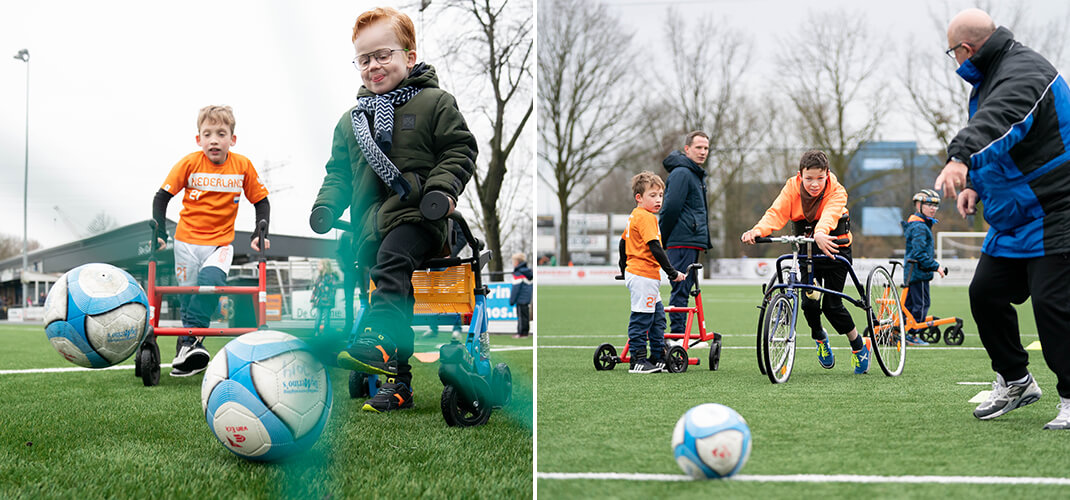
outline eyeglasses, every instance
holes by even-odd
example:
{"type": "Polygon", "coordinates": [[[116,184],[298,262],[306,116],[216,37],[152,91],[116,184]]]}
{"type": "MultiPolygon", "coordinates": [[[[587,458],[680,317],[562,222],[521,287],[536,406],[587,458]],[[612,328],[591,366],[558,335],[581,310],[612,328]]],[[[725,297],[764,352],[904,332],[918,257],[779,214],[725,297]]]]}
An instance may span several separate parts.
{"type": "Polygon", "coordinates": [[[394,52],[408,52],[410,49],[383,49],[370,53],[360,55],[353,59],[354,66],[359,70],[363,70],[368,67],[373,57],[381,65],[388,64],[392,59],[394,52]]]}
{"type": "Polygon", "coordinates": [[[946,50],[945,54],[954,61],[956,59],[954,52],[958,49],[962,47],[968,47],[968,44],[965,42],[960,42],[960,43],[946,50]]]}
{"type": "Polygon", "coordinates": [[[922,202],[922,205],[927,206],[933,207],[937,207],[938,208],[940,204],[937,202],[922,202]]]}

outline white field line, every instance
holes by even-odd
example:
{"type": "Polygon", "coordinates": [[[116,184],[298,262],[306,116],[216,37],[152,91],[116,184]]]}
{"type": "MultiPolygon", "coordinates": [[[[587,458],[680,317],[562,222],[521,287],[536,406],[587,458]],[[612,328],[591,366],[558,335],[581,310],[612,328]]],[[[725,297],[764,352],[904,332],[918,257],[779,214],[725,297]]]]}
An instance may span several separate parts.
{"type": "MultiPolygon", "coordinates": [[[[24,369],[18,370],[0,370],[0,375],[19,374],[50,373],[82,372],[89,371],[119,370],[132,369],[135,367],[132,363],[128,365],[119,365],[102,368],[69,367],[57,368],[24,369]]],[[[161,368],[169,368],[172,364],[162,364],[161,368]]]]}
{"type": "MultiPolygon", "coordinates": [[[[754,482],[825,483],[867,483],[871,484],[886,483],[913,484],[967,484],[990,485],[1051,485],[1070,486],[1070,478],[1050,477],[965,476],[902,476],[801,474],[793,475],[737,475],[726,480],[733,481],[754,482]]],[[[536,478],[543,479],[572,480],[581,479],[651,481],[692,481],[692,477],[685,475],[627,473],[578,473],[538,472],[536,478]]]]}
{"type": "MultiPolygon", "coordinates": [[[[919,346],[909,347],[909,351],[920,350],[939,350],[962,351],[972,351],[985,350],[981,347],[967,347],[919,346]]],[[[538,349],[596,349],[598,346],[580,346],[558,345],[545,345],[539,344],[538,349]]],[[[740,349],[743,350],[754,350],[755,346],[751,345],[749,346],[722,346],[722,350],[740,349]]],[[[831,350],[849,350],[849,347],[832,347],[831,350]]],[[[695,349],[708,348],[708,346],[704,347],[697,346],[688,349],[695,349]]],[[[623,346],[623,342],[621,342],[620,346],[623,346]]],[[[991,385],[991,382],[986,383],[991,385]]]]}
{"type": "MultiPolygon", "coordinates": [[[[0,375],[23,374],[48,373],[59,373],[78,372],[93,371],[133,369],[134,365],[131,364],[127,365],[119,365],[103,368],[94,369],[90,368],[78,367],[48,368],[32,369],[10,370],[0,370],[0,375]]],[[[492,352],[516,351],[533,350],[533,346],[511,346],[507,347],[491,348],[492,352]]],[[[162,364],[160,368],[170,368],[172,364],[162,364]]]]}

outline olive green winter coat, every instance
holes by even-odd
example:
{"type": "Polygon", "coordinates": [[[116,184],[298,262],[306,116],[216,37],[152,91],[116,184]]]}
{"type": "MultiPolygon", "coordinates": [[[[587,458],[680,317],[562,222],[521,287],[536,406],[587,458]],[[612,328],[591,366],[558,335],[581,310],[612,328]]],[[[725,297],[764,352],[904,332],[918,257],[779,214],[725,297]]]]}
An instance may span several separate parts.
{"type": "MultiPolygon", "coordinates": [[[[391,152],[387,155],[413,189],[405,202],[379,178],[362,154],[354,133],[351,116],[352,108],[343,114],[335,127],[331,155],[326,165],[326,173],[314,206],[327,206],[338,216],[349,206],[355,235],[354,244],[358,263],[369,266],[375,264],[375,256],[383,236],[401,224],[410,223],[422,224],[435,235],[440,246],[445,244],[447,228],[445,221],[427,221],[420,214],[419,205],[422,194],[432,190],[444,191],[457,200],[474,171],[477,145],[452,95],[439,88],[434,68],[421,62],[399,86],[419,87],[425,89],[395,110],[391,152]]],[[[357,97],[374,95],[362,86],[357,97]]]]}

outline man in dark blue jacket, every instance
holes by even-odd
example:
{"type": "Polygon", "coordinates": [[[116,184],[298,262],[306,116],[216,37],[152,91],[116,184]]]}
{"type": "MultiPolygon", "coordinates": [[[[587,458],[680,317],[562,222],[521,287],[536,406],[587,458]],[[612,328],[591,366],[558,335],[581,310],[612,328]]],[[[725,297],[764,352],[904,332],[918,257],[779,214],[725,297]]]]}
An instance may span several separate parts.
{"type": "MultiPolygon", "coordinates": [[[[674,151],[663,160],[663,165],[669,173],[666,184],[662,207],[659,213],[659,226],[669,261],[673,269],[685,271],[689,265],[698,261],[699,251],[703,252],[711,247],[708,227],[706,187],[705,182],[706,173],[702,165],[708,156],[709,148],[709,136],[701,131],[694,131],[687,134],[683,151],[674,151]]],[[[685,280],[671,283],[672,289],[669,302],[670,306],[687,306],[689,293],[694,279],[690,273],[685,280]]],[[[671,333],[683,333],[686,327],[687,313],[669,313],[671,333]]]]}
{"type": "Polygon", "coordinates": [[[948,53],[960,66],[956,72],[973,86],[969,102],[969,122],[948,145],[948,161],[934,185],[950,197],[957,196],[957,208],[962,216],[973,213],[979,200],[984,208],[984,217],[990,226],[969,290],[971,311],[997,377],[989,398],[974,410],[974,416],[985,421],[1040,399],[1041,391],[1028,370],[1028,356],[1022,345],[1015,307],[1031,297],[1040,342],[1047,366],[1055,373],[1060,400],[1058,417],[1044,425],[1044,429],[1070,429],[1070,264],[1070,133],[1070,86],[1045,58],[1013,39],[1013,35],[1006,27],[997,28],[987,13],[973,8],[957,14],[948,25],[948,53]]]}
{"type": "Polygon", "coordinates": [[[512,275],[512,284],[510,296],[510,305],[515,306],[518,320],[518,332],[513,338],[527,338],[530,333],[530,307],[533,293],[532,286],[533,273],[525,259],[525,253],[517,253],[512,256],[514,268],[512,275]]]}

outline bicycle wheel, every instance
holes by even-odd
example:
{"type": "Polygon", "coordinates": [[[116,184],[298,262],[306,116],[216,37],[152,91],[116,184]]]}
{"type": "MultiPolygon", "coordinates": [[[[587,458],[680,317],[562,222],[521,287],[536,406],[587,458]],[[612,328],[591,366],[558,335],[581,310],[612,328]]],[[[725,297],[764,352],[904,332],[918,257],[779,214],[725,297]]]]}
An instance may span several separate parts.
{"type": "Polygon", "coordinates": [[[906,344],[903,337],[904,328],[903,315],[896,285],[887,270],[881,266],[877,266],[867,276],[867,300],[871,313],[868,318],[873,354],[884,373],[888,376],[897,376],[902,373],[905,362],[906,344]]]}
{"type": "Polygon", "coordinates": [[[765,311],[762,335],[762,352],[763,362],[766,374],[772,383],[783,383],[789,379],[794,362],[796,341],[794,331],[795,298],[783,293],[777,293],[770,301],[765,311]]]}

